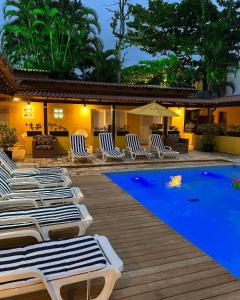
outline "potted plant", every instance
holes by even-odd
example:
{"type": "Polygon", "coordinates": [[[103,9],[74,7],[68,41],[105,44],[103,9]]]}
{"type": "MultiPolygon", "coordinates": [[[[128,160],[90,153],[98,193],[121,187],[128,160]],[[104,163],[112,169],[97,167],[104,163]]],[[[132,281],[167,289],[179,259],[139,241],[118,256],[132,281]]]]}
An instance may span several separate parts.
{"type": "Polygon", "coordinates": [[[219,125],[214,123],[206,123],[198,126],[198,132],[200,132],[203,136],[203,151],[208,152],[213,152],[214,150],[214,148],[215,136],[219,135],[220,130],[219,129],[219,125]]]}
{"type": "Polygon", "coordinates": [[[124,136],[129,133],[129,127],[126,125],[122,126],[124,127],[119,127],[117,130],[117,136],[124,136]]]}
{"type": "Polygon", "coordinates": [[[32,136],[41,135],[42,133],[42,131],[38,130],[42,128],[42,125],[40,123],[36,123],[35,125],[32,123],[27,123],[25,124],[30,130],[27,131],[27,136],[32,136]]]}
{"type": "Polygon", "coordinates": [[[48,127],[52,128],[49,133],[54,136],[69,136],[69,132],[68,131],[64,126],[49,122],[48,125],[48,127]]]}
{"type": "Polygon", "coordinates": [[[94,136],[98,136],[100,134],[98,133],[109,132],[108,128],[107,127],[97,128],[99,127],[94,127],[94,131],[93,132],[94,136]]]}
{"type": "Polygon", "coordinates": [[[152,134],[156,134],[160,133],[163,128],[163,125],[162,124],[158,124],[152,123],[150,127],[150,129],[152,132],[152,134]]]}
{"type": "Polygon", "coordinates": [[[16,128],[11,128],[5,123],[1,123],[0,126],[0,146],[9,157],[10,158],[12,158],[12,152],[13,146],[18,142],[17,131],[16,133],[16,128]]]}
{"type": "Polygon", "coordinates": [[[234,125],[230,125],[228,126],[227,135],[229,136],[240,137],[240,125],[238,124],[232,124],[234,125]]]}

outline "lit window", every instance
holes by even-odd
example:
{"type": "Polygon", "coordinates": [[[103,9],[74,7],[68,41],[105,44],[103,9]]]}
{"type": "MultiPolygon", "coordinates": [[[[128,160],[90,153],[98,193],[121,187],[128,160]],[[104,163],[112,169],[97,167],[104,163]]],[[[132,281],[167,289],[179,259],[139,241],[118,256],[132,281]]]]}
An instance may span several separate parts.
{"type": "Polygon", "coordinates": [[[23,118],[29,119],[33,119],[34,117],[34,110],[32,106],[30,105],[25,106],[27,107],[23,107],[23,118]]]}
{"type": "Polygon", "coordinates": [[[55,119],[63,119],[64,115],[64,111],[63,108],[54,108],[53,115],[55,119]]]}

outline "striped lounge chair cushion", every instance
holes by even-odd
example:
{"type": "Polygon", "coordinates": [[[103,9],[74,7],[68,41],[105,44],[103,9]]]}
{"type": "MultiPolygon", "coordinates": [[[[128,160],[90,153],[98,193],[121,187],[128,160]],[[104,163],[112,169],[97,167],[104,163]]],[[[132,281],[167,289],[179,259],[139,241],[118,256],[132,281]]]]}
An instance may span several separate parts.
{"type": "Polygon", "coordinates": [[[108,155],[112,157],[116,157],[123,156],[123,155],[120,151],[115,148],[113,141],[112,134],[110,133],[100,133],[99,135],[100,145],[104,152],[108,154],[108,155]]]}
{"type": "Polygon", "coordinates": [[[157,147],[155,148],[163,149],[165,148],[163,142],[163,141],[160,135],[158,134],[152,134],[151,138],[151,142],[152,146],[157,147]]]}
{"type": "MultiPolygon", "coordinates": [[[[91,236],[83,236],[65,240],[57,241],[42,242],[34,245],[11,249],[0,250],[0,274],[5,272],[17,270],[30,267],[39,269],[45,276],[47,280],[52,280],[74,275],[98,270],[106,267],[107,261],[95,238],[91,236]]],[[[15,281],[11,283],[11,288],[15,284],[20,283],[15,281]]],[[[0,290],[1,288],[1,282],[0,284],[0,290]]]]}
{"type": "Polygon", "coordinates": [[[85,137],[82,135],[72,135],[71,138],[71,147],[74,155],[79,156],[85,157],[92,156],[86,150],[85,137]]]}
{"type": "MultiPolygon", "coordinates": [[[[62,223],[77,222],[81,221],[82,217],[78,208],[78,207],[72,204],[67,204],[65,205],[58,205],[43,207],[29,209],[21,210],[15,210],[0,212],[0,220],[7,219],[18,217],[31,217],[35,218],[40,226],[45,226],[62,223]]],[[[31,223],[27,222],[20,222],[16,224],[8,224],[0,225],[0,231],[3,230],[18,229],[24,227],[35,226],[31,223]]]]}
{"type": "MultiPolygon", "coordinates": [[[[33,192],[40,194],[43,200],[47,201],[48,200],[67,199],[75,198],[76,196],[73,189],[69,187],[48,188],[41,189],[21,190],[11,190],[7,182],[0,177],[0,196],[3,196],[7,194],[14,193],[25,193],[26,195],[25,199],[29,198],[28,197],[28,192],[31,193],[35,193],[33,192]]],[[[11,199],[19,199],[17,198],[23,199],[22,195],[21,197],[15,197],[11,199]]],[[[32,198],[32,196],[29,197],[32,198]]]]}
{"type": "MultiPolygon", "coordinates": [[[[2,164],[6,166],[8,169],[8,170],[12,171],[16,169],[17,169],[17,165],[9,158],[3,150],[0,150],[0,161],[2,161],[2,164]]],[[[53,167],[49,168],[37,168],[40,174],[59,174],[59,175],[63,173],[63,169],[59,167],[53,167]]],[[[18,169],[19,171],[19,173],[17,172],[16,176],[28,176],[32,174],[32,170],[22,169],[18,169]]]]}
{"type": "Polygon", "coordinates": [[[16,164],[9,158],[3,150],[0,150],[0,161],[1,159],[3,166],[4,164],[11,170],[13,170],[17,168],[16,164]]]}
{"type": "MultiPolygon", "coordinates": [[[[41,184],[58,183],[63,183],[65,182],[64,178],[60,175],[48,174],[50,175],[34,175],[30,177],[32,178],[41,184]]],[[[6,180],[13,178],[12,176],[7,170],[0,166],[0,177],[3,179],[8,179],[6,180]]],[[[22,180],[26,182],[26,186],[28,182],[27,179],[24,179],[22,180]]]]}
{"type": "Polygon", "coordinates": [[[126,139],[127,147],[129,147],[132,151],[133,152],[139,155],[146,155],[148,154],[145,149],[143,149],[140,145],[139,141],[138,136],[133,134],[128,134],[130,135],[126,135],[126,139]]]}

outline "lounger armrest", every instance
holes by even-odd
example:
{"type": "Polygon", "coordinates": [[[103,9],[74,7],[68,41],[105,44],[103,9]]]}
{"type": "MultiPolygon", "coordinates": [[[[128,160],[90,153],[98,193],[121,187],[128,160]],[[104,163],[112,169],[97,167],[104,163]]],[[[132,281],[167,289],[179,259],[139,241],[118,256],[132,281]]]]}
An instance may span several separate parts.
{"type": "Polygon", "coordinates": [[[21,215],[23,216],[15,216],[7,218],[2,217],[0,220],[0,225],[13,224],[23,223],[26,222],[26,223],[30,223],[34,224],[38,232],[41,234],[41,229],[38,223],[37,219],[34,218],[30,216],[21,215]]]}
{"type": "Polygon", "coordinates": [[[93,222],[93,218],[92,217],[88,211],[86,206],[84,205],[78,205],[79,210],[82,216],[84,221],[85,221],[89,224],[91,224],[93,222]]]}
{"type": "Polygon", "coordinates": [[[44,187],[38,182],[33,180],[28,180],[24,182],[23,181],[15,180],[11,180],[11,179],[7,182],[9,182],[9,187],[10,185],[11,189],[15,190],[22,189],[22,190],[27,189],[25,190],[31,189],[40,188],[44,187]]]}
{"type": "Polygon", "coordinates": [[[1,233],[0,234],[0,241],[3,240],[18,238],[22,238],[31,237],[35,238],[38,242],[42,242],[43,240],[42,236],[40,234],[37,230],[31,229],[32,230],[29,229],[25,230],[18,230],[10,232],[9,231],[1,233]]]}
{"type": "Polygon", "coordinates": [[[49,285],[44,275],[39,269],[32,267],[26,267],[28,268],[24,268],[7,272],[3,273],[0,274],[0,282],[4,284],[5,281],[7,286],[12,284],[8,282],[22,280],[26,279],[27,280],[31,278],[33,278],[37,279],[43,283],[51,298],[51,299],[56,300],[57,298],[53,291],[49,285]]]}
{"type": "Polygon", "coordinates": [[[172,147],[168,146],[164,146],[165,149],[173,151],[171,150],[173,150],[172,147]]]}
{"type": "Polygon", "coordinates": [[[22,206],[24,207],[28,206],[29,208],[30,206],[33,207],[37,208],[39,207],[36,201],[35,200],[31,200],[31,199],[26,200],[22,199],[24,200],[12,200],[4,201],[0,201],[0,210],[2,209],[14,207],[18,207],[18,208],[22,206]]]}
{"type": "Polygon", "coordinates": [[[22,192],[15,193],[13,192],[2,196],[3,201],[4,200],[7,200],[14,199],[14,197],[16,201],[28,200],[37,200],[41,201],[42,204],[44,204],[43,200],[40,194],[34,192],[30,192],[24,193],[24,191],[22,192]],[[18,200],[18,199],[15,198],[21,198],[23,198],[18,200]]]}
{"type": "Polygon", "coordinates": [[[116,268],[121,272],[123,269],[123,263],[122,261],[112,247],[109,241],[105,236],[101,236],[95,235],[95,239],[98,241],[99,245],[104,253],[109,262],[112,266],[116,268]]]}
{"type": "Polygon", "coordinates": [[[39,167],[39,164],[37,163],[17,163],[17,165],[16,163],[17,167],[21,168],[22,167],[37,168],[39,167]]]}
{"type": "Polygon", "coordinates": [[[121,152],[121,149],[119,147],[115,147],[115,151],[116,150],[121,152]]]}

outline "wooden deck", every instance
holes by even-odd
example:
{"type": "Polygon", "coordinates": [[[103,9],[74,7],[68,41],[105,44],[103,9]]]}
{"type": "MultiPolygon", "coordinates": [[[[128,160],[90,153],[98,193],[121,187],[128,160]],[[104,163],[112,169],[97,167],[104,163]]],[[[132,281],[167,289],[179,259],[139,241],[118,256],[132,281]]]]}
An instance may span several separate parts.
{"type": "MultiPolygon", "coordinates": [[[[114,248],[124,262],[124,271],[121,278],[117,283],[110,299],[115,300],[119,299],[130,300],[198,300],[202,299],[221,300],[240,300],[240,282],[231,274],[205,254],[187,241],[142,206],[103,175],[99,174],[72,177],[74,185],[80,186],[85,196],[85,203],[94,218],[94,222],[88,233],[106,235],[114,248]]],[[[85,287],[72,286],[63,290],[64,300],[78,300],[86,299],[85,287]]],[[[14,300],[48,300],[48,296],[44,292],[34,295],[14,297],[14,300]]],[[[93,283],[92,294],[96,293],[101,286],[97,283],[93,283]]]]}
{"type": "Polygon", "coordinates": [[[86,198],[86,203],[90,211],[94,218],[94,223],[91,227],[90,232],[102,234],[106,235],[110,240],[112,245],[124,262],[124,271],[113,292],[111,299],[142,300],[156,300],[160,299],[177,300],[199,300],[197,299],[231,300],[240,299],[240,282],[232,275],[208,256],[187,241],[177,233],[167,226],[103,175],[83,176],[73,179],[74,184],[80,186],[86,198]]]}

